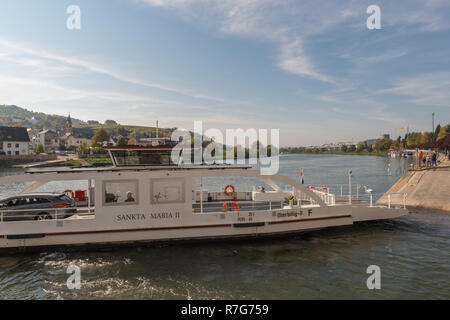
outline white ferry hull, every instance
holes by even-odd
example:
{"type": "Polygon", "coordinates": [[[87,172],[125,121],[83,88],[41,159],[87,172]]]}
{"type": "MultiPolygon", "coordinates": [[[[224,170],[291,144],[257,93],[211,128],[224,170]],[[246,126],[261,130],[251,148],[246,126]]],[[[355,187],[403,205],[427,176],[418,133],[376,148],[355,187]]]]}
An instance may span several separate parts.
{"type": "MultiPolygon", "coordinates": [[[[174,241],[184,241],[203,240],[201,241],[271,236],[297,234],[332,227],[351,225],[355,222],[359,221],[380,220],[379,212],[374,216],[364,215],[371,210],[365,210],[355,216],[345,214],[329,217],[305,218],[275,221],[230,224],[179,226],[156,228],[144,228],[117,230],[107,230],[35,234],[27,234],[11,236],[0,236],[0,248],[16,248],[62,246],[86,246],[90,245],[103,246],[111,246],[136,243],[144,243],[174,241]]],[[[384,219],[390,219],[402,216],[406,212],[394,212],[387,210],[384,219]]]]}
{"type": "MultiPolygon", "coordinates": [[[[363,221],[395,218],[406,214],[406,210],[377,207],[352,206],[347,204],[334,205],[334,200],[328,203],[330,195],[321,196],[295,181],[281,175],[261,176],[258,171],[243,169],[226,170],[214,167],[214,170],[185,169],[173,170],[118,170],[108,169],[71,172],[44,173],[0,178],[0,183],[9,183],[33,181],[40,185],[46,181],[60,181],[89,179],[89,186],[94,180],[96,188],[92,191],[95,207],[91,214],[56,220],[30,221],[0,221],[0,249],[23,248],[33,248],[59,246],[119,245],[132,243],[189,240],[228,239],[240,237],[255,237],[292,234],[331,227],[350,225],[358,221],[363,221]],[[252,203],[257,206],[261,204],[261,197],[268,197],[279,207],[272,207],[261,210],[239,204],[239,210],[224,213],[220,210],[206,211],[209,199],[199,203],[192,198],[195,187],[195,177],[231,176],[245,176],[261,179],[276,190],[272,192],[254,194],[253,197],[259,201],[252,203]],[[111,183],[119,184],[123,182],[129,184],[136,183],[135,191],[138,196],[136,202],[117,204],[104,202],[108,192],[104,184],[111,183]],[[174,188],[179,185],[178,201],[154,202],[151,195],[155,188],[152,181],[159,183],[166,180],[174,183],[166,188],[174,188]],[[274,199],[279,196],[283,197],[287,194],[273,182],[278,181],[292,186],[303,195],[310,197],[310,204],[305,205],[298,200],[297,204],[289,203],[285,205],[274,199]],[[194,212],[200,204],[201,213],[194,212]]],[[[221,205],[221,201],[214,202],[221,205]]]]}

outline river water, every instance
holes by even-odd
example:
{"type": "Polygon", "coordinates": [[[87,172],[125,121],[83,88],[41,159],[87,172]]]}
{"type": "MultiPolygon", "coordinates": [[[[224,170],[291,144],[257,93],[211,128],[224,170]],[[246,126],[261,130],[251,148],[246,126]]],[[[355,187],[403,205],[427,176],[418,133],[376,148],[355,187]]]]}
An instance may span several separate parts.
{"type": "MultiPolygon", "coordinates": [[[[339,299],[450,299],[450,283],[447,278],[450,268],[450,224],[449,213],[430,210],[413,210],[406,216],[394,220],[359,223],[352,226],[327,229],[296,236],[274,239],[242,240],[188,244],[174,244],[78,252],[56,251],[50,249],[44,252],[9,255],[0,255],[0,299],[339,299]],[[78,290],[68,290],[66,283],[68,277],[67,268],[71,263],[81,268],[82,287],[78,290]],[[365,284],[370,275],[366,272],[369,265],[378,265],[381,271],[381,290],[369,290],[365,284]]],[[[320,155],[281,155],[280,160],[280,173],[297,179],[300,167],[304,169],[305,184],[314,185],[324,184],[335,185],[348,184],[348,170],[352,169],[354,183],[365,185],[379,193],[385,192],[411,164],[408,160],[366,156],[320,155]]],[[[0,186],[0,198],[12,192],[8,186],[0,186]]],[[[21,174],[18,170],[1,171],[0,175],[21,174]]]]}

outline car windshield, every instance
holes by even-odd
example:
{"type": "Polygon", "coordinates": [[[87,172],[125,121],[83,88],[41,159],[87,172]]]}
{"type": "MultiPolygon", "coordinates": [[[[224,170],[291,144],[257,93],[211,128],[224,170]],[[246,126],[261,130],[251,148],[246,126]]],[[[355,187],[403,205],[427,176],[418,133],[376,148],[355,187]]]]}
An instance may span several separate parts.
{"type": "Polygon", "coordinates": [[[57,198],[63,201],[71,202],[72,200],[71,198],[66,195],[62,195],[57,198]]]}

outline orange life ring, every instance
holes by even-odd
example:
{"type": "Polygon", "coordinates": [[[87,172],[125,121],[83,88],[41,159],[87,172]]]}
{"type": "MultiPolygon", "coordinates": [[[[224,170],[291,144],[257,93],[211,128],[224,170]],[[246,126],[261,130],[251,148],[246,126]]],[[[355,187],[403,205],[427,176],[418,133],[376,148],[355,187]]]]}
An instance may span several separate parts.
{"type": "Polygon", "coordinates": [[[222,212],[224,213],[226,212],[226,208],[230,205],[233,205],[235,209],[235,212],[239,212],[239,208],[237,203],[232,201],[228,201],[224,203],[222,207],[222,212]]]}
{"type": "Polygon", "coordinates": [[[69,189],[66,190],[62,192],[65,193],[63,194],[70,193],[71,194],[71,198],[74,199],[75,197],[75,195],[73,191],[69,189]]]}
{"type": "Polygon", "coordinates": [[[235,187],[232,185],[228,185],[224,188],[224,192],[227,196],[231,196],[235,194],[235,187]],[[227,190],[230,188],[233,190],[231,192],[227,190]]]}

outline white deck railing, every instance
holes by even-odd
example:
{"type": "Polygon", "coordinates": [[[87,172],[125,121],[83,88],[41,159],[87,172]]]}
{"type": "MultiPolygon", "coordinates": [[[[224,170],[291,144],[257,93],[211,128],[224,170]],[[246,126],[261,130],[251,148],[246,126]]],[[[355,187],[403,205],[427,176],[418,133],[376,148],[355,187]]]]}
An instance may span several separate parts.
{"type": "Polygon", "coordinates": [[[93,207],[87,208],[68,207],[66,208],[48,208],[32,209],[14,210],[10,210],[4,209],[0,210],[0,223],[34,221],[52,221],[63,220],[67,218],[72,217],[76,215],[92,215],[95,213],[95,209],[93,207]],[[19,214],[22,212],[28,213],[32,212],[41,213],[51,216],[51,219],[42,219],[44,220],[35,219],[39,216],[36,214],[19,214]],[[72,209],[77,209],[77,212],[71,213],[65,212],[65,210],[69,210],[72,209]]]}

